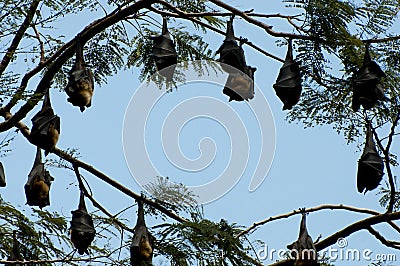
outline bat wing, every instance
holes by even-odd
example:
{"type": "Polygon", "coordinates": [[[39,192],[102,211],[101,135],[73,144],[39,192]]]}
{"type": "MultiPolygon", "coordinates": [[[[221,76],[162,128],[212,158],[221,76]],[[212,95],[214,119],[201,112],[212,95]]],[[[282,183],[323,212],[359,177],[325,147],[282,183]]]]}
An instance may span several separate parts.
{"type": "Polygon", "coordinates": [[[162,75],[168,79],[166,80],[171,80],[175,69],[175,65],[177,64],[177,54],[174,42],[172,40],[167,27],[167,22],[165,18],[163,18],[163,27],[162,34],[158,36],[152,38],[153,40],[152,55],[155,61],[157,69],[160,73],[162,75]]]}
{"type": "Polygon", "coordinates": [[[60,118],[56,115],[54,113],[53,109],[50,107],[42,110],[37,113],[32,119],[32,128],[30,138],[32,143],[46,150],[50,150],[53,145],[48,139],[52,137],[49,133],[50,126],[58,131],[58,135],[60,132],[60,118]]]}
{"type": "MultiPolygon", "coordinates": [[[[368,55],[364,61],[364,64],[356,74],[353,84],[353,92],[352,107],[354,111],[358,111],[360,104],[367,110],[373,107],[378,101],[384,99],[384,92],[382,87],[380,83],[381,78],[385,77],[384,73],[376,62],[372,61],[368,55]]],[[[369,55],[368,50],[365,52],[369,55]]]]}
{"type": "Polygon", "coordinates": [[[24,187],[26,197],[28,205],[33,206],[38,206],[41,208],[50,205],[49,193],[48,192],[50,188],[52,180],[54,180],[49,173],[45,168],[43,163],[35,165],[29,174],[28,179],[24,187]]]}
{"type": "Polygon", "coordinates": [[[293,257],[296,258],[296,263],[298,263],[294,265],[301,265],[300,262],[309,263],[303,265],[319,265],[317,262],[317,252],[311,237],[309,236],[308,231],[306,225],[306,213],[303,213],[302,216],[301,224],[300,225],[299,236],[297,240],[291,244],[288,245],[287,248],[293,251],[292,254],[293,257]],[[299,255],[301,257],[296,257],[299,255]],[[308,252],[303,252],[303,251],[307,251],[308,252]],[[312,251],[314,252],[309,252],[312,251]]]}
{"type": "Polygon", "coordinates": [[[81,254],[88,253],[87,249],[93,240],[96,232],[94,226],[92,218],[88,213],[84,201],[84,197],[82,192],[80,196],[80,201],[78,209],[74,211],[71,211],[72,215],[72,219],[70,223],[71,240],[76,248],[78,249],[78,253],[81,254]]]}
{"type": "Polygon", "coordinates": [[[142,265],[143,261],[148,264],[151,265],[152,261],[153,251],[152,247],[153,245],[153,238],[147,228],[145,223],[144,214],[143,202],[139,200],[138,203],[138,214],[137,221],[136,225],[134,229],[134,233],[130,249],[131,265],[136,266],[142,265]]]}
{"type": "Polygon", "coordinates": [[[6,185],[5,173],[4,168],[2,163],[0,161],[0,187],[5,187],[6,185]]]}
{"type": "Polygon", "coordinates": [[[298,62],[293,60],[292,49],[290,42],[289,45],[288,50],[284,64],[281,68],[276,82],[273,86],[277,95],[284,104],[283,110],[290,110],[299,101],[302,89],[300,68],[298,62]]]}
{"type": "Polygon", "coordinates": [[[366,141],[363,152],[360,159],[358,163],[357,176],[357,188],[360,193],[370,191],[374,189],[378,186],[382,179],[383,175],[384,163],[382,159],[379,155],[376,148],[372,133],[371,126],[369,123],[367,126],[366,141]]]}
{"type": "Polygon", "coordinates": [[[357,178],[357,188],[360,193],[365,193],[374,189],[378,187],[381,181],[384,174],[383,170],[384,166],[382,158],[375,152],[369,152],[363,155],[360,159],[358,163],[357,178]]]}
{"type": "Polygon", "coordinates": [[[245,73],[238,72],[235,74],[229,74],[226,84],[222,92],[228,96],[229,96],[229,101],[235,100],[236,101],[241,101],[245,100],[247,101],[254,98],[254,73],[257,69],[249,66],[245,66],[245,73]]]}
{"type": "Polygon", "coordinates": [[[238,45],[234,35],[233,23],[233,19],[227,21],[227,29],[225,39],[222,44],[216,52],[217,54],[221,54],[219,60],[224,71],[230,73],[240,70],[241,72],[245,72],[246,63],[244,53],[242,47],[238,45]],[[224,64],[228,65],[236,69],[234,69],[225,66],[224,64]]]}

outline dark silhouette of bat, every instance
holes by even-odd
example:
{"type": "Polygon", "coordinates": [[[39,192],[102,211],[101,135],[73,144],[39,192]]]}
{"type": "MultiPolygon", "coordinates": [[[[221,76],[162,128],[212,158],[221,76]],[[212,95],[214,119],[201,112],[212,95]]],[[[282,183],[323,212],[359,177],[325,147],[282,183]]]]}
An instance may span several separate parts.
{"type": "Polygon", "coordinates": [[[83,48],[79,37],[76,42],[76,59],[75,64],[72,68],[69,73],[69,78],[67,86],[65,90],[69,98],[66,100],[74,106],[79,106],[82,113],[85,109],[85,107],[90,107],[92,103],[92,99],[94,91],[94,78],[93,73],[90,69],[86,68],[86,65],[84,61],[83,48]]]}
{"type": "Polygon", "coordinates": [[[228,96],[229,96],[229,101],[235,100],[236,101],[241,101],[245,100],[247,101],[254,98],[254,73],[256,70],[256,68],[250,66],[246,66],[244,73],[229,74],[226,84],[222,92],[228,96]]]}
{"type": "Polygon", "coordinates": [[[225,40],[224,39],[223,43],[215,53],[220,54],[219,61],[223,70],[229,73],[236,73],[238,69],[242,72],[245,72],[246,63],[244,53],[242,47],[238,45],[234,35],[233,22],[233,15],[227,23],[227,28],[225,40]],[[228,68],[226,65],[232,66],[228,68]]]}
{"type": "Polygon", "coordinates": [[[353,90],[352,107],[353,111],[358,111],[361,105],[367,110],[372,108],[378,101],[384,99],[384,92],[382,86],[380,82],[381,78],[385,77],[385,73],[384,73],[376,62],[372,61],[369,52],[368,44],[365,51],[364,60],[363,65],[356,74],[353,84],[353,90]]]}
{"type": "Polygon", "coordinates": [[[74,246],[78,251],[78,253],[82,255],[83,253],[89,254],[88,250],[87,250],[94,238],[96,232],[94,226],[92,218],[88,213],[85,204],[83,191],[80,194],[80,199],[78,209],[74,211],[71,211],[72,215],[72,219],[70,223],[71,224],[70,231],[70,239],[74,246]]]}
{"type": "Polygon", "coordinates": [[[357,178],[357,188],[360,193],[365,193],[374,189],[377,188],[381,181],[384,173],[383,171],[384,165],[382,158],[379,155],[376,148],[370,123],[368,123],[367,128],[366,137],[366,141],[363,152],[360,159],[358,163],[357,178]]]}
{"type": "Polygon", "coordinates": [[[49,194],[51,183],[54,179],[50,174],[45,168],[44,164],[42,161],[41,149],[38,146],[33,167],[31,171],[28,176],[28,180],[24,187],[27,200],[27,204],[31,206],[39,206],[41,209],[46,206],[50,205],[49,194]]]}
{"type": "Polygon", "coordinates": [[[60,118],[56,115],[55,115],[51,105],[49,93],[49,89],[47,89],[44,98],[42,108],[31,120],[32,122],[32,128],[30,136],[30,141],[37,146],[45,150],[45,155],[47,155],[55,146],[58,141],[60,132],[60,118]]]}
{"type": "Polygon", "coordinates": [[[137,221],[136,225],[134,229],[134,234],[132,239],[132,243],[130,248],[131,264],[132,266],[147,265],[152,265],[153,250],[152,245],[153,247],[153,237],[148,230],[145,223],[144,214],[143,202],[140,200],[138,200],[138,212],[137,221]]]}
{"type": "Polygon", "coordinates": [[[168,81],[171,81],[174,73],[175,67],[177,63],[177,54],[174,43],[171,39],[167,26],[167,22],[166,18],[163,18],[162,34],[158,36],[150,37],[153,41],[152,54],[158,71],[162,76],[166,77],[168,81]]]}
{"type": "Polygon", "coordinates": [[[291,250],[291,257],[296,259],[293,265],[298,266],[302,265],[317,266],[321,265],[317,261],[317,252],[311,237],[309,236],[306,225],[306,214],[303,208],[302,211],[302,217],[300,227],[299,236],[297,240],[291,244],[286,247],[291,250]]]}
{"type": "Polygon", "coordinates": [[[5,187],[6,185],[5,173],[4,168],[2,163],[0,161],[0,187],[5,187]]]}
{"type": "Polygon", "coordinates": [[[302,91],[301,78],[299,63],[293,59],[292,44],[291,40],[289,38],[288,44],[288,48],[284,64],[281,68],[276,82],[273,86],[275,90],[276,94],[284,104],[283,110],[289,110],[298,103],[302,91]]]}
{"type": "MultiPolygon", "coordinates": [[[[21,255],[19,245],[20,245],[17,239],[16,235],[17,231],[15,230],[13,230],[13,243],[12,248],[7,260],[10,261],[22,261],[23,259],[21,255]]],[[[23,265],[19,263],[15,263],[17,264],[13,264],[11,265],[21,266],[23,265]]],[[[7,265],[6,263],[5,265],[7,265]]]]}

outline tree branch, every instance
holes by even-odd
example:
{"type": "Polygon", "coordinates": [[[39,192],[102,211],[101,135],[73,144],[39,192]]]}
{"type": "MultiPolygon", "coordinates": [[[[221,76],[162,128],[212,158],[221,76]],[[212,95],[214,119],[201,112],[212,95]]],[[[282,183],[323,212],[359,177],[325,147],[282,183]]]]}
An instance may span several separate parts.
{"type": "Polygon", "coordinates": [[[15,34],[10,46],[7,51],[2,60],[0,64],[0,76],[1,76],[9,64],[14,55],[15,51],[17,50],[18,46],[22,39],[26,31],[30,25],[34,17],[36,11],[41,0],[33,0],[25,17],[25,19],[15,34]]]}
{"type": "Polygon", "coordinates": [[[386,240],[379,232],[375,230],[370,226],[369,225],[366,229],[376,238],[384,245],[388,247],[400,250],[400,246],[396,244],[391,241],[386,240]]]}
{"type": "MultiPolygon", "coordinates": [[[[333,204],[329,205],[321,205],[316,207],[305,209],[304,211],[308,213],[314,212],[322,210],[345,210],[354,212],[359,213],[374,215],[380,215],[380,213],[372,210],[343,205],[342,204],[336,205],[331,205],[333,204]]],[[[299,210],[293,210],[292,212],[275,216],[272,216],[264,220],[255,223],[238,234],[236,237],[239,237],[249,233],[252,230],[260,226],[273,221],[291,217],[292,216],[303,213],[302,212],[299,208],[299,210]]],[[[395,224],[393,224],[392,227],[394,226],[397,227],[396,231],[400,232],[400,228],[395,224]]]]}
{"type": "MultiPolygon", "coordinates": [[[[163,213],[167,216],[181,223],[189,221],[179,216],[156,202],[149,199],[145,198],[129,189],[124,186],[88,164],[77,159],[65,152],[55,147],[50,153],[52,153],[65,160],[71,163],[74,167],[74,169],[79,167],[89,172],[118,190],[132,198],[143,201],[143,203],[153,207],[163,213]]],[[[19,121],[16,126],[21,132],[29,141],[30,138],[30,133],[29,129],[26,125],[19,121]]]]}
{"type": "MultiPolygon", "coordinates": [[[[4,132],[14,126],[28,114],[43,96],[46,89],[50,87],[51,82],[55,75],[66,61],[74,55],[76,41],[78,37],[76,37],[68,43],[68,46],[64,45],[65,49],[52,63],[40,81],[35,91],[35,95],[41,97],[31,97],[26,104],[25,104],[13,115],[7,120],[1,123],[0,124],[0,132],[4,132]]],[[[129,6],[123,9],[117,9],[118,11],[111,15],[106,16],[92,23],[83,29],[78,35],[81,42],[84,43],[93,37],[98,33],[118,22],[125,19],[128,16],[138,11],[143,8],[149,7],[156,0],[140,0],[129,6]]]]}
{"type": "MultiPolygon", "coordinates": [[[[207,24],[206,23],[194,18],[192,18],[189,16],[183,11],[175,7],[166,1],[158,0],[157,2],[163,5],[169,9],[175,12],[175,13],[159,10],[153,7],[148,8],[154,12],[165,16],[176,17],[186,19],[193,22],[222,35],[225,35],[225,32],[207,24]]],[[[284,60],[274,55],[269,53],[261,48],[248,41],[244,41],[237,37],[235,37],[237,41],[242,41],[244,45],[245,44],[249,46],[268,57],[272,58],[278,61],[283,63],[285,61],[284,60]]]]}
{"type": "Polygon", "coordinates": [[[98,202],[94,199],[94,198],[88,191],[84,185],[82,181],[82,178],[79,172],[79,168],[77,166],[73,165],[74,171],[77,178],[78,179],[79,187],[83,192],[86,197],[91,201],[93,205],[106,215],[121,228],[134,234],[134,230],[118,220],[115,215],[113,215],[109,212],[98,202]]]}
{"type": "Polygon", "coordinates": [[[350,225],[328,237],[315,244],[317,251],[323,250],[323,249],[328,247],[336,243],[339,238],[343,238],[347,237],[355,232],[365,229],[373,225],[384,222],[396,220],[400,219],[400,212],[394,212],[390,213],[386,213],[367,218],[354,223],[350,225]]]}

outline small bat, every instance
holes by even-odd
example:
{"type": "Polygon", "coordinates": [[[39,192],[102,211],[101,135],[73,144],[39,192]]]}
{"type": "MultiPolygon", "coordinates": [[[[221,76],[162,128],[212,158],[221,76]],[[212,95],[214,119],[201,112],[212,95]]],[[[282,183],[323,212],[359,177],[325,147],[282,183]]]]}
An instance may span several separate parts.
{"type": "Polygon", "coordinates": [[[168,81],[171,81],[172,79],[177,62],[177,54],[174,43],[171,39],[167,26],[167,22],[166,18],[163,18],[162,34],[158,36],[152,37],[150,38],[153,40],[152,55],[156,65],[158,71],[162,76],[166,77],[168,81]]]}
{"type": "Polygon", "coordinates": [[[4,168],[2,163],[0,161],[0,187],[5,187],[6,185],[5,173],[4,168]]]}
{"type": "Polygon", "coordinates": [[[298,103],[302,91],[301,76],[299,65],[300,64],[293,59],[292,47],[292,43],[290,39],[288,43],[288,48],[284,64],[281,68],[276,82],[273,86],[275,90],[276,94],[284,104],[283,110],[289,110],[298,103]]]}
{"type": "Polygon", "coordinates": [[[30,136],[30,141],[34,144],[45,150],[45,155],[47,155],[56,145],[58,141],[60,132],[60,118],[56,115],[55,115],[51,105],[49,93],[49,89],[47,89],[44,98],[42,108],[31,120],[32,122],[32,128],[30,136]]]}
{"type": "MultiPolygon", "coordinates": [[[[22,261],[23,259],[20,252],[20,247],[19,249],[20,244],[17,239],[16,235],[17,231],[15,230],[13,230],[13,243],[11,251],[9,256],[7,260],[10,261],[22,261]]],[[[21,266],[23,265],[19,263],[18,263],[12,265],[21,266]]]]}
{"type": "Polygon", "coordinates": [[[291,244],[286,247],[291,250],[291,255],[295,260],[294,266],[306,265],[315,266],[321,265],[317,261],[317,252],[311,237],[309,236],[306,225],[306,214],[303,209],[301,222],[300,227],[299,236],[297,240],[291,244]]]}
{"type": "Polygon", "coordinates": [[[24,187],[27,200],[27,204],[31,206],[39,206],[41,209],[46,206],[50,205],[49,194],[51,183],[54,179],[50,174],[45,168],[43,162],[42,164],[41,150],[38,146],[33,167],[31,171],[28,176],[28,180],[24,187]]]}
{"type": "Polygon", "coordinates": [[[235,39],[233,25],[233,17],[227,22],[227,28],[225,40],[224,39],[223,43],[215,53],[220,54],[219,61],[223,70],[229,73],[236,72],[239,70],[242,72],[245,72],[246,62],[244,54],[242,47],[238,45],[235,39]],[[229,65],[230,67],[225,66],[229,65]]]}
{"type": "Polygon", "coordinates": [[[81,191],[79,205],[77,210],[71,211],[72,215],[71,225],[70,230],[70,239],[74,246],[78,251],[79,254],[83,255],[84,253],[89,254],[88,250],[87,250],[94,238],[96,232],[94,228],[92,217],[88,214],[84,199],[84,195],[81,191]]]}
{"type": "Polygon", "coordinates": [[[363,152],[360,159],[358,163],[357,178],[357,188],[360,193],[365,193],[374,189],[377,188],[381,181],[384,173],[383,171],[384,165],[382,158],[378,154],[373,137],[371,126],[368,122],[366,137],[366,141],[363,152]]]}
{"type": "Polygon", "coordinates": [[[372,61],[369,53],[369,49],[367,44],[364,57],[364,61],[363,65],[357,73],[356,73],[354,82],[353,83],[353,89],[352,108],[354,112],[358,111],[361,104],[365,110],[371,109],[378,101],[384,99],[384,92],[382,86],[380,82],[381,78],[385,77],[385,73],[384,73],[376,62],[372,61]]]}
{"type": "Polygon", "coordinates": [[[130,249],[131,259],[131,266],[138,266],[144,263],[148,265],[152,265],[153,247],[152,249],[153,243],[153,237],[148,230],[145,223],[144,214],[143,202],[139,200],[138,203],[138,216],[136,225],[134,229],[134,234],[131,245],[130,249]]]}
{"type": "Polygon", "coordinates": [[[235,100],[236,101],[241,101],[245,100],[247,101],[254,98],[254,73],[256,70],[256,68],[249,66],[245,66],[245,73],[241,73],[239,72],[235,74],[229,74],[226,84],[222,92],[228,96],[229,96],[229,101],[235,100]]]}
{"type": "Polygon", "coordinates": [[[76,51],[76,59],[75,64],[72,68],[69,73],[69,78],[67,86],[65,90],[69,98],[66,100],[74,106],[79,106],[82,113],[85,109],[85,107],[90,107],[94,91],[94,78],[93,73],[90,69],[86,68],[86,65],[84,61],[83,48],[81,45],[79,37],[76,42],[77,46],[76,51]]]}

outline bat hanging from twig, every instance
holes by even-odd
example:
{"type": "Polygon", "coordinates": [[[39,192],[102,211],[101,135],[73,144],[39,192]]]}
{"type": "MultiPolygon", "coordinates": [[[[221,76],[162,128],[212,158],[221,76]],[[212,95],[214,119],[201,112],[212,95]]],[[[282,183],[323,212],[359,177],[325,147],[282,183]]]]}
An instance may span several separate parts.
{"type": "Polygon", "coordinates": [[[30,140],[32,143],[45,150],[45,155],[47,155],[56,145],[58,141],[60,132],[60,117],[55,115],[51,105],[49,91],[49,87],[45,93],[42,108],[32,119],[32,128],[30,136],[30,140]]]}
{"type": "Polygon", "coordinates": [[[233,22],[234,16],[231,16],[230,20],[227,23],[227,29],[225,39],[222,44],[216,52],[216,53],[220,55],[219,61],[223,70],[229,73],[240,71],[244,73],[245,72],[246,62],[244,52],[242,46],[238,45],[234,35],[233,22]]]}
{"type": "Polygon", "coordinates": [[[276,94],[284,104],[283,110],[289,110],[298,103],[302,91],[301,76],[299,65],[300,64],[293,59],[292,44],[291,40],[289,38],[288,44],[288,48],[284,64],[281,68],[276,82],[273,86],[275,90],[276,94]]]}
{"type": "Polygon", "coordinates": [[[368,121],[367,128],[366,137],[366,141],[363,152],[360,159],[358,163],[357,178],[357,188],[360,193],[365,193],[374,189],[377,188],[381,181],[383,176],[384,163],[382,159],[379,155],[376,148],[375,143],[373,139],[373,133],[371,127],[371,125],[368,121]]]}
{"type": "Polygon", "coordinates": [[[96,232],[94,226],[92,218],[88,213],[86,207],[84,199],[84,195],[82,190],[80,194],[80,199],[78,209],[74,211],[71,211],[72,215],[71,225],[70,230],[70,239],[73,244],[75,248],[77,248],[79,254],[85,254],[83,253],[89,254],[87,250],[94,238],[96,232]]]}
{"type": "Polygon", "coordinates": [[[151,37],[153,41],[152,54],[154,60],[158,71],[162,76],[166,77],[168,81],[171,81],[172,79],[177,62],[177,54],[174,42],[172,41],[167,25],[167,21],[165,17],[163,17],[162,35],[151,37]]]}
{"type": "Polygon", "coordinates": [[[317,266],[321,265],[317,261],[317,252],[311,237],[309,236],[306,224],[306,214],[303,208],[302,211],[302,217],[300,225],[299,236],[297,240],[291,244],[287,246],[291,253],[291,257],[295,259],[294,266],[302,266],[300,265],[307,266],[305,265],[312,266],[317,266]]]}
{"type": "Polygon", "coordinates": [[[41,149],[38,146],[33,167],[31,171],[28,176],[28,180],[24,187],[27,200],[27,204],[31,206],[38,206],[41,208],[50,205],[49,192],[51,183],[54,179],[46,169],[44,163],[42,163],[41,149]]]}
{"type": "Polygon", "coordinates": [[[141,200],[138,200],[138,210],[137,221],[136,225],[134,229],[134,233],[130,250],[131,258],[131,265],[133,266],[146,265],[152,265],[153,249],[153,237],[148,230],[145,223],[143,203],[141,200]]]}
{"type": "Polygon", "coordinates": [[[352,107],[353,111],[358,111],[361,104],[365,110],[371,109],[378,101],[384,99],[384,91],[380,82],[381,78],[385,77],[385,73],[381,69],[378,64],[374,61],[372,61],[369,52],[369,46],[367,43],[364,57],[364,61],[363,65],[360,69],[356,74],[353,84],[353,90],[352,107]]]}
{"type": "Polygon", "coordinates": [[[90,107],[92,103],[92,99],[94,91],[94,79],[93,72],[88,68],[84,61],[83,49],[80,38],[78,36],[76,43],[76,58],[75,63],[69,73],[69,78],[67,86],[65,90],[69,98],[66,100],[74,106],[79,106],[82,113],[85,109],[85,107],[90,107]]]}

